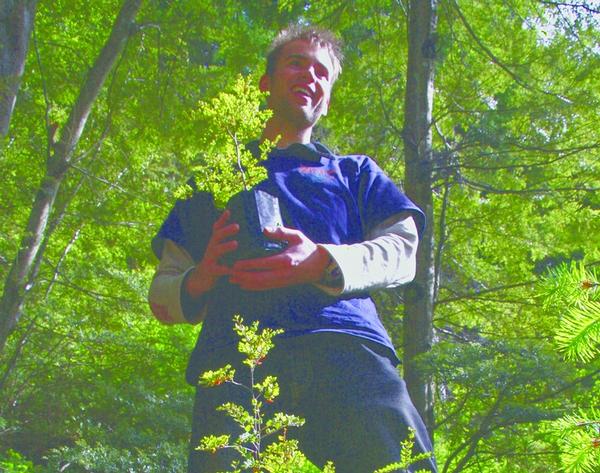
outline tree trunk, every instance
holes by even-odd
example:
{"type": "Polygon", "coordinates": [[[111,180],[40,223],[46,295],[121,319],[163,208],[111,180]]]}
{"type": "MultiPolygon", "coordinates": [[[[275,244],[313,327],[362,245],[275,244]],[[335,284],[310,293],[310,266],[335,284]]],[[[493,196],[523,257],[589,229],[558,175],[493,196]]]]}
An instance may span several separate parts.
{"type": "Polygon", "coordinates": [[[46,172],[34,201],[28,222],[17,255],[12,264],[6,279],[0,304],[0,353],[2,353],[8,337],[16,326],[21,315],[26,294],[33,285],[32,271],[43,241],[47,228],[47,224],[60,187],[70,163],[73,153],[82,133],[93,104],[99,93],[112,67],[121,53],[132,30],[133,23],[141,4],[141,0],[125,0],[108,39],[90,71],[80,91],[78,98],[62,131],[60,141],[54,145],[52,154],[47,163],[46,172]]]}
{"type": "Polygon", "coordinates": [[[412,399],[433,438],[434,421],[432,380],[421,373],[414,364],[415,357],[431,349],[433,333],[434,285],[435,272],[433,228],[432,163],[432,140],[431,125],[432,118],[435,48],[436,12],[437,0],[411,0],[409,5],[408,30],[408,40],[409,44],[403,137],[405,146],[405,166],[406,170],[405,187],[407,194],[425,213],[427,218],[427,226],[421,237],[417,257],[417,273],[414,281],[406,290],[404,325],[404,353],[403,358],[404,376],[412,399]]]}
{"type": "Polygon", "coordinates": [[[34,22],[37,0],[3,0],[0,4],[0,136],[4,136],[8,133],[9,125],[24,69],[24,65],[28,49],[29,40],[34,22]]]}

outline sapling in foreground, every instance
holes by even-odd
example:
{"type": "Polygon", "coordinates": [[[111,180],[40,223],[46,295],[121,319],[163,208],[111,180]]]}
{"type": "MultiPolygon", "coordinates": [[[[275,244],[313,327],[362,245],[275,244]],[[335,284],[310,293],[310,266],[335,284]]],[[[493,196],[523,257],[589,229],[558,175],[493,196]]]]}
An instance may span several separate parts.
{"type": "MultiPolygon", "coordinates": [[[[304,419],[294,415],[277,412],[267,419],[262,408],[265,403],[272,404],[279,394],[279,386],[275,377],[268,375],[258,382],[256,372],[274,346],[273,338],[284,331],[268,329],[259,330],[257,321],[249,326],[244,325],[241,317],[236,316],[234,320],[234,329],[240,339],[238,349],[245,357],[243,363],[249,367],[250,382],[248,386],[237,381],[235,369],[229,364],[219,369],[203,373],[199,381],[201,385],[209,387],[229,383],[248,391],[251,403],[250,411],[239,405],[231,402],[221,405],[218,409],[228,414],[240,427],[242,432],[236,439],[229,435],[212,435],[203,437],[198,449],[215,453],[220,449],[234,449],[240,458],[233,460],[230,471],[235,473],[244,471],[278,473],[296,472],[301,473],[317,473],[321,471],[312,465],[300,451],[296,440],[287,438],[287,430],[291,427],[301,427],[304,423],[304,419]]],[[[335,472],[331,466],[326,466],[325,473],[335,472]]]]}

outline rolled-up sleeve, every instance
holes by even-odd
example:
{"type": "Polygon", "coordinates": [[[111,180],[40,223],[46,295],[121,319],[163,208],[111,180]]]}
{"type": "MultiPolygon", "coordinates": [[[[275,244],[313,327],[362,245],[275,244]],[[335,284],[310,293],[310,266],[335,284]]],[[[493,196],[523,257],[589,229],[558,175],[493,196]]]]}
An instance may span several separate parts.
{"type": "Polygon", "coordinates": [[[396,287],[414,280],[416,269],[416,255],[418,244],[418,233],[414,218],[403,213],[388,220],[374,229],[369,236],[369,240],[360,243],[345,245],[324,244],[320,245],[327,251],[339,269],[341,280],[339,286],[335,287],[320,284],[316,285],[329,294],[336,295],[364,291],[396,287]]]}
{"type": "MultiPolygon", "coordinates": [[[[149,289],[148,299],[152,312],[157,319],[164,324],[189,323],[190,319],[185,317],[181,294],[186,275],[195,267],[194,261],[187,251],[170,240],[166,239],[162,251],[160,262],[149,289]]],[[[205,306],[199,312],[206,311],[205,306]]],[[[199,315],[198,321],[202,319],[199,315]]]]}

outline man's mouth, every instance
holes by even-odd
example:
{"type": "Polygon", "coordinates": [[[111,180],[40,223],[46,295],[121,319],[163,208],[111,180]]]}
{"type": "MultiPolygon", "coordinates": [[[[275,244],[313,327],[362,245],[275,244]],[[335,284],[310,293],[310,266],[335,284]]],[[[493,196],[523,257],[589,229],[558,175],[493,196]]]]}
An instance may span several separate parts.
{"type": "Polygon", "coordinates": [[[301,86],[296,86],[292,88],[292,92],[295,94],[305,96],[311,99],[313,99],[314,98],[313,93],[311,90],[305,87],[301,86]]]}

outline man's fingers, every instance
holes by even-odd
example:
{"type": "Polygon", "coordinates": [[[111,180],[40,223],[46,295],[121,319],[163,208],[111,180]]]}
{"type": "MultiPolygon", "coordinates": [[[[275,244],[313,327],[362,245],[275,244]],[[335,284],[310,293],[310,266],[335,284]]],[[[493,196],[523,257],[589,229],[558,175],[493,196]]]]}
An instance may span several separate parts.
{"type": "Polygon", "coordinates": [[[216,230],[224,226],[227,222],[231,215],[231,214],[230,210],[225,210],[214,223],[213,226],[213,230],[216,230]]]}
{"type": "Polygon", "coordinates": [[[242,289],[255,291],[281,288],[290,285],[292,275],[287,271],[274,271],[250,273],[246,272],[234,272],[231,275],[229,280],[233,284],[239,285],[242,289]]]}
{"type": "Polygon", "coordinates": [[[229,267],[217,264],[216,264],[212,266],[212,273],[216,276],[223,276],[230,275],[232,271],[229,267]]]}
{"type": "Polygon", "coordinates": [[[212,247],[211,256],[214,260],[218,259],[223,255],[230,252],[235,250],[238,246],[237,240],[230,240],[216,245],[212,247]]]}
{"type": "Polygon", "coordinates": [[[217,229],[213,231],[213,236],[212,234],[211,240],[216,242],[220,242],[225,239],[238,233],[240,228],[237,223],[231,223],[227,225],[217,229]]]}
{"type": "Polygon", "coordinates": [[[234,271],[246,272],[266,270],[271,270],[288,267],[290,260],[288,256],[283,253],[266,257],[250,259],[240,260],[235,263],[233,267],[234,271]]]}
{"type": "Polygon", "coordinates": [[[285,227],[272,227],[270,228],[264,228],[264,235],[273,240],[282,241],[287,241],[292,244],[301,242],[301,234],[298,230],[285,227]]]}

